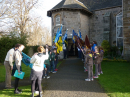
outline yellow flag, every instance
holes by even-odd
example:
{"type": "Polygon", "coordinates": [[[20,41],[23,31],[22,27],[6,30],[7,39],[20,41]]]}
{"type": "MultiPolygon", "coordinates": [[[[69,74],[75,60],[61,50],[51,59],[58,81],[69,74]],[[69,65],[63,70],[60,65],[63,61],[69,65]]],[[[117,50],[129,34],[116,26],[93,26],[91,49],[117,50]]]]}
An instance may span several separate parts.
{"type": "Polygon", "coordinates": [[[92,57],[92,54],[89,54],[90,57],[92,57]]]}

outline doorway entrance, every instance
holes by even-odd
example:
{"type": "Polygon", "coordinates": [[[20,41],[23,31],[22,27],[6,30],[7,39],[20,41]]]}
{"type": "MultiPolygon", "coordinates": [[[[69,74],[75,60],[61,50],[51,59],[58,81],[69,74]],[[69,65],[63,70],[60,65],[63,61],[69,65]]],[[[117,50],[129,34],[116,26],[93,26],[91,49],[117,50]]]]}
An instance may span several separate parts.
{"type": "Polygon", "coordinates": [[[71,57],[78,57],[78,51],[76,46],[74,42],[73,44],[72,38],[69,38],[68,41],[68,46],[67,50],[68,50],[67,56],[70,58],[71,57]]]}

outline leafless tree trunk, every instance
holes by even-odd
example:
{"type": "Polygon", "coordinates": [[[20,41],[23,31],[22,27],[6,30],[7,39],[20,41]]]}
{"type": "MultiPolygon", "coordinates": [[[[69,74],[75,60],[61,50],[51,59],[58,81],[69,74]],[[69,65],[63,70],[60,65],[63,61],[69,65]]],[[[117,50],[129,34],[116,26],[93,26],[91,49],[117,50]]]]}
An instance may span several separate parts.
{"type": "Polygon", "coordinates": [[[13,9],[14,7],[14,11],[11,13],[14,14],[14,19],[13,17],[15,24],[16,28],[21,32],[19,33],[26,33],[27,24],[30,20],[31,22],[29,15],[29,14],[33,7],[37,4],[39,0],[14,0],[13,3],[14,1],[13,5],[14,5],[13,9]]]}
{"type": "Polygon", "coordinates": [[[32,22],[29,22],[31,23],[27,26],[29,26],[28,31],[30,33],[28,33],[30,37],[28,39],[28,45],[34,46],[37,45],[43,45],[47,44],[52,45],[50,44],[51,40],[50,42],[51,36],[50,37],[51,33],[50,35],[48,28],[44,27],[41,23],[40,21],[42,20],[38,18],[34,18],[32,22]]]}

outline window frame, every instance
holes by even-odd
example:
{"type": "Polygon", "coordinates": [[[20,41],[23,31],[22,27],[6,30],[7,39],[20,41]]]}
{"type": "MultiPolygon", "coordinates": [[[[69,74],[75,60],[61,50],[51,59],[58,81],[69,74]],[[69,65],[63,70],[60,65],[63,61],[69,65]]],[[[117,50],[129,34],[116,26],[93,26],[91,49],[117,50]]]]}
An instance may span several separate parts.
{"type": "MultiPolygon", "coordinates": [[[[118,25],[118,20],[117,19],[118,17],[122,17],[123,18],[123,13],[124,12],[120,12],[120,13],[116,15],[116,46],[118,46],[118,39],[121,39],[119,38],[123,39],[123,34],[122,36],[122,37],[118,37],[118,28],[122,28],[122,34],[123,32],[123,19],[122,20],[122,26],[118,26],[117,23],[118,25]],[[122,13],[122,14],[121,15],[121,13],[122,13]]],[[[124,44],[124,41],[123,42],[124,44]]]]}
{"type": "Polygon", "coordinates": [[[56,14],[55,17],[55,26],[62,24],[61,23],[61,15],[60,14],[56,14]],[[60,21],[57,21],[58,20],[60,21]]]}

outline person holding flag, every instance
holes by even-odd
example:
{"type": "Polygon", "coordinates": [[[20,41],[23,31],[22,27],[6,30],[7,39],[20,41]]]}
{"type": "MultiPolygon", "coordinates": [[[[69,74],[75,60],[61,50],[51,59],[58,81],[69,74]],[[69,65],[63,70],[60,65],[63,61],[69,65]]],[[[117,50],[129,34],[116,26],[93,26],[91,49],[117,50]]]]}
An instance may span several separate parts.
{"type": "Polygon", "coordinates": [[[78,34],[73,30],[73,35],[72,36],[73,44],[74,42],[77,47],[78,51],[78,58],[81,58],[81,51],[82,47],[81,49],[81,43],[80,43],[78,34]],[[76,40],[76,41],[75,42],[75,40],[76,40]]]}
{"type": "Polygon", "coordinates": [[[67,51],[66,45],[67,43],[67,34],[68,28],[64,36],[62,42],[63,40],[63,49],[64,55],[64,59],[66,59],[67,51]]]}

